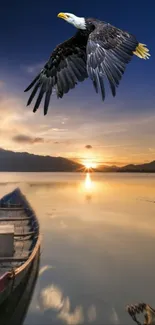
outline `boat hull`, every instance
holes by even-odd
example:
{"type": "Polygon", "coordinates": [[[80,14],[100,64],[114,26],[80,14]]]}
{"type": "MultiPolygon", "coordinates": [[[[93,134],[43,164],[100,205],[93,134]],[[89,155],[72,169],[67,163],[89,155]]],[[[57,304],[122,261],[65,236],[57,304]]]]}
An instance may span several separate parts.
{"type": "Polygon", "coordinates": [[[22,325],[24,320],[30,303],[37,279],[38,275],[40,260],[40,252],[38,251],[29,270],[21,282],[2,304],[1,303],[0,310],[0,324],[5,325],[10,325],[14,324],[18,325],[22,325]]]}
{"type": "Polygon", "coordinates": [[[39,228],[39,223],[35,213],[24,195],[21,193],[20,189],[16,189],[16,190],[10,193],[3,197],[0,201],[0,210],[3,216],[2,218],[0,214],[0,224],[4,222],[7,223],[14,223],[17,230],[20,229],[15,235],[15,243],[17,247],[21,245],[21,252],[18,247],[18,249],[14,257],[7,259],[0,258],[0,306],[8,297],[20,284],[26,276],[29,271],[31,267],[33,262],[40,251],[40,247],[41,239],[39,228]],[[7,271],[3,269],[4,263],[7,263],[7,271]],[[24,253],[23,252],[23,247],[26,247],[24,253]],[[21,229],[21,223],[24,226],[21,229]],[[26,254],[27,258],[26,256],[22,254],[26,254]],[[6,218],[3,217],[6,215],[6,218]]]}

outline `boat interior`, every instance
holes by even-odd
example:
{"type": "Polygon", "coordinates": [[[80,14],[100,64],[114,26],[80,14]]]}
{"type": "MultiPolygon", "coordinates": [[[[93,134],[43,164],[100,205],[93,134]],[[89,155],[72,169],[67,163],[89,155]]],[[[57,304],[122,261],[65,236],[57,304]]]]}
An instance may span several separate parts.
{"type": "Polygon", "coordinates": [[[6,256],[0,257],[0,277],[6,272],[13,270],[22,265],[29,257],[34,248],[38,238],[39,232],[39,228],[37,220],[31,208],[25,207],[20,204],[12,204],[4,203],[0,202],[0,227],[3,225],[14,225],[14,251],[13,256],[5,257],[6,256]]]}

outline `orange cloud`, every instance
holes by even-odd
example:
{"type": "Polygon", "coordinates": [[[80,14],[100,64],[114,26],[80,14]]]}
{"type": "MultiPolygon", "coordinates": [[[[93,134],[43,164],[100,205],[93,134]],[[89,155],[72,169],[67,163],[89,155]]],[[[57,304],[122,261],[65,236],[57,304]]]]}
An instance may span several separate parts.
{"type": "Polygon", "coordinates": [[[86,145],[85,148],[87,149],[91,149],[94,148],[90,145],[86,145]]]}

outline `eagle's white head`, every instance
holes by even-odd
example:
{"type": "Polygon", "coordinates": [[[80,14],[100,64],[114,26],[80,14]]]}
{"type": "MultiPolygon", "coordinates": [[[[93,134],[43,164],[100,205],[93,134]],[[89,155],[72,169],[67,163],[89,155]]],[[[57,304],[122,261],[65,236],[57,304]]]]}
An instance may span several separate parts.
{"type": "Polygon", "coordinates": [[[73,25],[78,29],[84,29],[82,30],[86,29],[86,23],[85,18],[81,17],[78,17],[73,14],[69,13],[61,13],[63,12],[59,13],[57,17],[64,19],[64,20],[73,25]]]}

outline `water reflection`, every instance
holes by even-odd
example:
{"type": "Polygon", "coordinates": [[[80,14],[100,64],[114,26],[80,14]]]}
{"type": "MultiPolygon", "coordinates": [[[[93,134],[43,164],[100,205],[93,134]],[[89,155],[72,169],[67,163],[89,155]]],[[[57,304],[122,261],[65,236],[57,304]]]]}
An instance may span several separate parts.
{"type": "Polygon", "coordinates": [[[39,276],[41,276],[44,272],[53,268],[55,267],[50,265],[44,265],[46,266],[42,266],[39,272],[39,276]]]}
{"type": "Polygon", "coordinates": [[[92,191],[93,187],[94,183],[93,185],[93,181],[92,181],[89,173],[86,174],[85,183],[85,187],[86,191],[92,191]]]}
{"type": "Polygon", "coordinates": [[[62,292],[60,288],[55,285],[51,285],[43,289],[40,294],[39,299],[39,303],[40,309],[45,311],[50,309],[56,312],[57,312],[56,317],[57,319],[61,320],[67,324],[70,325],[70,324],[74,325],[79,324],[83,324],[83,311],[81,306],[77,306],[72,312],[71,309],[71,303],[69,297],[64,297],[62,292]]]}
{"type": "Polygon", "coordinates": [[[88,202],[91,201],[93,194],[95,190],[95,182],[93,181],[91,176],[90,173],[87,173],[85,177],[85,179],[81,186],[82,192],[84,192],[85,196],[85,197],[88,202]]]}
{"type": "Polygon", "coordinates": [[[59,311],[63,306],[64,302],[63,295],[61,291],[57,286],[53,285],[52,285],[43,289],[40,294],[39,299],[39,305],[41,310],[47,310],[51,308],[59,311]]]}
{"type": "Polygon", "coordinates": [[[133,320],[135,322],[139,325],[154,325],[155,323],[155,309],[154,309],[149,305],[145,303],[139,303],[135,304],[129,305],[126,306],[126,310],[129,314],[133,320]]]}
{"type": "Polygon", "coordinates": [[[80,173],[63,173],[13,174],[5,174],[1,173],[1,183],[10,180],[10,183],[0,187],[1,196],[15,188],[12,182],[18,182],[30,202],[35,210],[40,222],[41,230],[43,235],[42,252],[42,266],[39,278],[27,316],[25,320],[25,325],[47,325],[56,324],[60,325],[78,321],[83,318],[83,325],[91,323],[95,325],[111,324],[122,324],[131,325],[132,321],[125,310],[125,306],[128,302],[137,301],[146,301],[154,307],[155,260],[154,255],[155,227],[155,205],[149,201],[155,201],[155,174],[112,174],[92,173],[88,174],[80,173]],[[52,295],[52,303],[54,307],[50,307],[51,300],[44,297],[52,295]],[[62,303],[61,308],[57,307],[62,303]]]}
{"type": "Polygon", "coordinates": [[[106,304],[106,309],[103,301],[101,298],[101,303],[96,306],[95,304],[91,303],[91,299],[87,297],[87,303],[81,304],[74,306],[74,304],[68,296],[66,296],[62,289],[58,285],[52,284],[42,289],[38,297],[38,307],[41,312],[47,313],[52,320],[54,325],[55,324],[77,325],[84,324],[90,324],[88,323],[97,324],[101,324],[101,321],[105,320],[109,324],[119,324],[119,319],[115,309],[106,304]]]}

